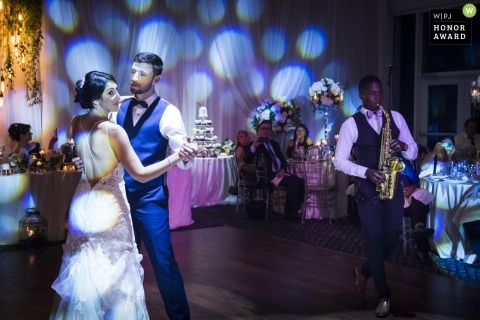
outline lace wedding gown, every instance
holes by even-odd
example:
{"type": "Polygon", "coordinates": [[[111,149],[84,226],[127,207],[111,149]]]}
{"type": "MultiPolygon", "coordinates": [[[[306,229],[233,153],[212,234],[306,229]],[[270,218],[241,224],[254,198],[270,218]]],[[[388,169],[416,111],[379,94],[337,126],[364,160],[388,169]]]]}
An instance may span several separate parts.
{"type": "Polygon", "coordinates": [[[62,264],[58,278],[53,283],[52,288],[58,293],[50,319],[82,319],[86,320],[101,319],[148,319],[143,286],[143,269],[140,263],[142,256],[138,252],[135,242],[129,208],[128,204],[124,195],[123,168],[119,163],[114,170],[104,177],[92,188],[88,180],[83,176],[77,188],[70,208],[69,225],[69,231],[66,242],[63,246],[64,254],[62,260],[62,264]]]}

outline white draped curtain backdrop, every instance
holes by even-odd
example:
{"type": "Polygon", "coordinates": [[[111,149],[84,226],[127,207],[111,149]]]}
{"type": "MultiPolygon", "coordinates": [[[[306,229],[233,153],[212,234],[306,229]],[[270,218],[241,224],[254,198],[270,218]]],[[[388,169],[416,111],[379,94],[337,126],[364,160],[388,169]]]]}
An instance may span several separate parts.
{"type": "Polygon", "coordinates": [[[355,111],[360,103],[357,90],[358,79],[368,73],[376,74],[386,83],[386,57],[391,42],[387,41],[388,19],[387,1],[377,0],[157,0],[45,0],[43,9],[44,45],[41,56],[40,76],[42,84],[43,104],[30,107],[24,97],[23,79],[17,79],[15,91],[6,92],[4,108],[0,109],[0,144],[5,144],[8,151],[13,145],[7,134],[9,124],[19,122],[32,124],[33,138],[45,147],[57,127],[59,140],[55,147],[67,141],[66,133],[72,116],[84,112],[74,101],[74,84],[92,69],[107,72],[115,75],[121,95],[129,95],[129,76],[132,59],[137,52],[148,51],[156,53],[164,60],[164,69],[157,93],[181,109],[188,135],[193,135],[192,129],[200,106],[205,104],[220,141],[226,138],[234,139],[238,130],[247,128],[248,118],[255,106],[269,98],[295,99],[301,103],[300,119],[309,127],[311,138],[315,141],[323,138],[324,121],[314,117],[309,104],[308,87],[325,76],[339,82],[346,92],[343,110],[331,112],[331,137],[338,132],[341,122],[355,111]]]}

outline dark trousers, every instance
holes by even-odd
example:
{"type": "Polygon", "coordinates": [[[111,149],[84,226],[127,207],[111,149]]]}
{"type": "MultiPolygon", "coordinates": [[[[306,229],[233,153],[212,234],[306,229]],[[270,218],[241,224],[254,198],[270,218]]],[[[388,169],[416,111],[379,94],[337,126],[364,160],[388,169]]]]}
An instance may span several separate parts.
{"type": "MultiPolygon", "coordinates": [[[[379,298],[391,298],[391,291],[387,284],[384,261],[392,254],[397,244],[402,231],[403,203],[404,202],[403,193],[399,183],[393,200],[376,200],[370,196],[364,203],[357,202],[358,210],[361,223],[365,238],[367,253],[367,259],[361,268],[362,275],[367,278],[372,277],[379,298]]],[[[372,192],[365,192],[368,196],[372,192]]]]}
{"type": "MultiPolygon", "coordinates": [[[[427,216],[429,211],[429,206],[424,204],[416,199],[412,197],[412,201],[409,207],[404,209],[404,216],[410,217],[412,228],[414,228],[418,224],[426,225],[427,216]]],[[[430,244],[428,238],[414,238],[415,243],[418,251],[422,252],[426,252],[430,251],[430,244]]]]}
{"type": "Polygon", "coordinates": [[[301,178],[294,175],[285,175],[282,179],[279,185],[286,189],[285,214],[287,216],[292,216],[296,215],[301,207],[304,200],[305,190],[305,181],[301,178]]]}
{"type": "Polygon", "coordinates": [[[183,280],[177,263],[175,259],[170,236],[167,201],[162,187],[146,188],[133,192],[127,192],[127,198],[130,205],[136,242],[139,249],[143,240],[153,267],[158,287],[160,291],[165,307],[167,314],[170,319],[190,319],[190,312],[188,303],[185,292],[183,280]]]}

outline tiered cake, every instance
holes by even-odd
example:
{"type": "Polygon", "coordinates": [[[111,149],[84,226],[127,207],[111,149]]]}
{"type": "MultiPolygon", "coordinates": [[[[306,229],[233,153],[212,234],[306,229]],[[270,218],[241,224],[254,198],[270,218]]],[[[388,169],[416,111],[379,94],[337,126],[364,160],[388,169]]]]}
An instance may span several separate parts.
{"type": "Polygon", "coordinates": [[[216,157],[215,149],[221,146],[217,141],[218,138],[215,134],[215,130],[212,125],[212,121],[208,119],[208,112],[206,106],[201,106],[199,109],[198,119],[195,122],[195,126],[193,129],[194,137],[194,141],[198,144],[199,148],[198,152],[198,156],[203,157],[216,157]]]}

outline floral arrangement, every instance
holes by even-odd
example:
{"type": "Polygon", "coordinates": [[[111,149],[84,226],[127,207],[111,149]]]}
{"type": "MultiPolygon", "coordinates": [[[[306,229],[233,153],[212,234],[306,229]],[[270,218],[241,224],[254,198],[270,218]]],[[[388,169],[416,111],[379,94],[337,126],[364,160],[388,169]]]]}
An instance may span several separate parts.
{"type": "Polygon", "coordinates": [[[64,158],[64,154],[59,150],[48,150],[44,156],[43,158],[46,168],[50,170],[59,170],[61,167],[64,158]]]}
{"type": "Polygon", "coordinates": [[[295,101],[292,100],[287,102],[284,98],[277,100],[277,103],[280,107],[280,116],[278,121],[274,122],[273,129],[277,132],[292,132],[299,123],[300,125],[300,109],[295,105],[295,101]]]}
{"type": "Polygon", "coordinates": [[[8,162],[15,171],[15,167],[18,171],[18,172],[23,173],[28,171],[28,167],[30,163],[30,157],[28,153],[25,149],[21,148],[19,153],[14,153],[8,157],[8,162]]]}
{"type": "Polygon", "coordinates": [[[263,120],[270,120],[274,124],[280,111],[277,101],[269,99],[264,101],[259,105],[255,107],[255,113],[252,118],[250,122],[250,130],[255,132],[259,125],[263,120]]]}
{"type": "Polygon", "coordinates": [[[343,104],[343,90],[340,86],[338,82],[334,82],[334,80],[327,78],[321,78],[319,82],[314,82],[309,89],[309,95],[314,106],[319,104],[327,106],[331,106],[333,105],[337,106],[343,104]]]}
{"type": "Polygon", "coordinates": [[[227,138],[222,143],[217,149],[218,152],[217,153],[224,156],[233,155],[233,154],[235,147],[235,143],[231,140],[227,138]]]}

